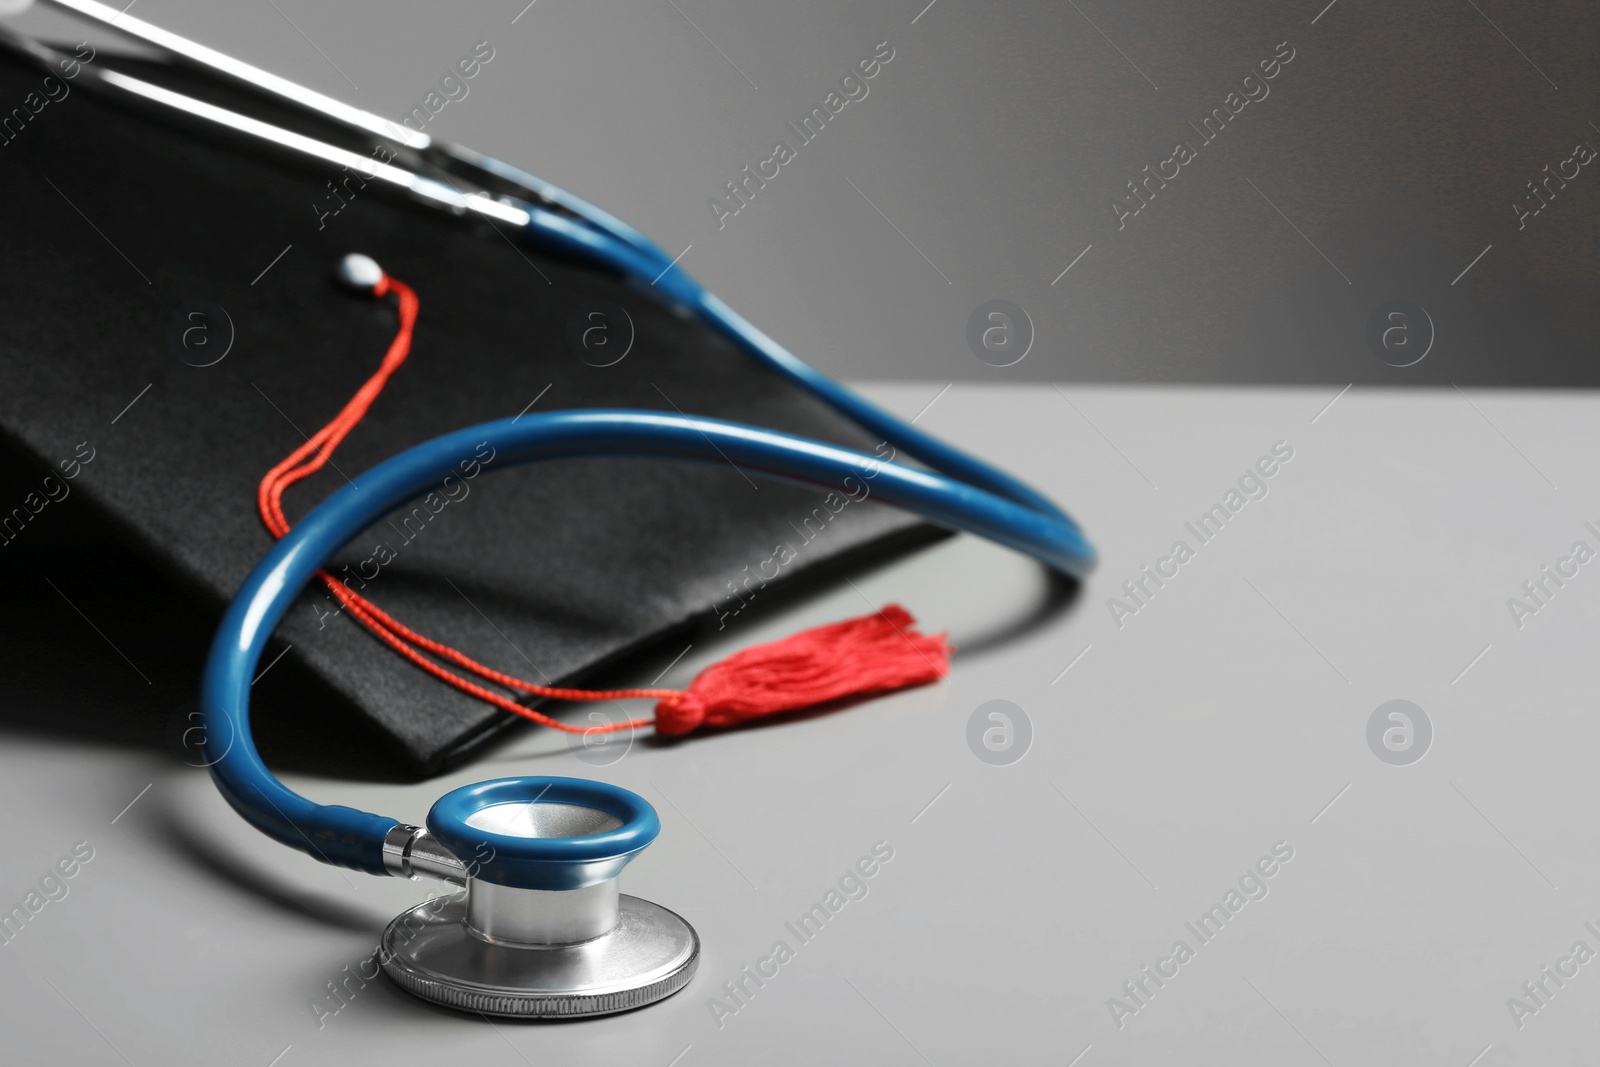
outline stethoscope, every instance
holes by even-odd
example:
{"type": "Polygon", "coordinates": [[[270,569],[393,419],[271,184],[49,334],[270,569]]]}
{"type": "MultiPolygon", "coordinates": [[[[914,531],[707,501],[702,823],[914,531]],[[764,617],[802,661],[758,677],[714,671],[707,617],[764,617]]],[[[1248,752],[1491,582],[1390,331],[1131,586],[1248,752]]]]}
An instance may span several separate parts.
{"type": "MultiPolygon", "coordinates": [[[[656,298],[695,317],[758,361],[924,466],[915,469],[845,448],[733,422],[639,410],[569,410],[484,423],[422,443],[380,464],[325,500],[282,537],[245,581],[219,625],[206,665],[200,698],[211,774],[225,799],[257,830],[320,861],[377,875],[437,879],[465,889],[415,905],[388,924],[377,955],[384,970],[401,987],[432,1002],[484,1014],[544,1019],[625,1011],[666,997],[690,981],[699,958],[699,936],[676,912],[618,891],[622,869],[657,837],[661,826],[651,805],[628,789],[565,777],[509,777],[453,789],[434,804],[423,828],[348,807],[319,804],[288,789],[261,761],[249,729],[250,684],[271,634],[304,586],[352,539],[394,509],[432,490],[488,444],[497,456],[492,470],[551,459],[609,456],[727,462],[803,484],[832,489],[851,478],[872,477],[877,498],[947,527],[996,541],[1071,577],[1083,577],[1094,566],[1094,552],[1072,520],[1034,489],[875,407],[799,360],[693,281],[674,260],[620,220],[508,164],[461,149],[314,92],[92,0],[49,0],[247,89],[388,145],[411,169],[355,153],[107,68],[85,64],[79,76],[126,104],[225,128],[300,155],[349,166],[434,206],[511,227],[532,244],[580,257],[619,273],[656,298]]],[[[65,58],[41,43],[0,30],[0,43],[48,67],[65,58]]]]}

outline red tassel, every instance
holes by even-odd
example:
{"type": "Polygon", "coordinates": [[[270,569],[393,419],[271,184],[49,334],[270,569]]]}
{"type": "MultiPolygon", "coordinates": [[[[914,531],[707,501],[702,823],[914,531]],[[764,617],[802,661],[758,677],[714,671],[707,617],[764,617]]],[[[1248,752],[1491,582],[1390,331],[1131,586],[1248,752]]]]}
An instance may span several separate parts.
{"type": "Polygon", "coordinates": [[[888,691],[935,681],[948,675],[951,647],[943,635],[924,635],[915,629],[915,620],[905,608],[892,603],[877,613],[804,631],[776,642],[749,647],[701,671],[682,695],[660,701],[655,708],[655,731],[664,736],[682,736],[702,725],[728,726],[775,713],[803,709],[847,697],[888,691]]]}

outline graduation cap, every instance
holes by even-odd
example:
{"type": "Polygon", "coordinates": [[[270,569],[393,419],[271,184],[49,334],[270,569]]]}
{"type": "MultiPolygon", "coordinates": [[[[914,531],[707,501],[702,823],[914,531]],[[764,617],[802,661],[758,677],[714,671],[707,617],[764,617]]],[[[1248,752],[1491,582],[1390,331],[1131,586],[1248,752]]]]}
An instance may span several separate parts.
{"type": "MultiPolygon", "coordinates": [[[[390,454],[442,433],[488,419],[569,407],[625,407],[731,418],[872,452],[879,441],[703,326],[593,265],[527,247],[509,237],[497,193],[508,187],[561,211],[564,193],[397,124],[330,128],[280,94],[215,80],[216,60],[169,64],[11,38],[0,58],[0,183],[10,192],[5,279],[0,285],[1,553],[8,555],[5,656],[19,685],[90,693],[123,709],[176,709],[180,729],[209,631],[228,599],[273,540],[257,509],[264,474],[307,443],[327,462],[281,494],[285,523],[390,454]],[[396,308],[334,284],[333,269],[351,249],[374,255],[420,299],[406,358],[334,450],[317,450],[317,436],[394,349],[396,308]],[[411,186],[391,172],[400,156],[419,162],[411,186]],[[487,181],[478,193],[462,192],[461,171],[487,181]]],[[[678,648],[688,630],[723,631],[746,609],[942,535],[935,527],[866,502],[835,506],[823,494],[736,468],[613,459],[559,462],[469,478],[369,530],[329,570],[411,628],[496,668],[553,685],[580,684],[649,649],[678,648]]],[[[276,758],[306,762],[331,752],[340,769],[435,773],[518,720],[401,662],[327,589],[310,589],[276,634],[280,645],[256,682],[262,748],[276,758]]]]}

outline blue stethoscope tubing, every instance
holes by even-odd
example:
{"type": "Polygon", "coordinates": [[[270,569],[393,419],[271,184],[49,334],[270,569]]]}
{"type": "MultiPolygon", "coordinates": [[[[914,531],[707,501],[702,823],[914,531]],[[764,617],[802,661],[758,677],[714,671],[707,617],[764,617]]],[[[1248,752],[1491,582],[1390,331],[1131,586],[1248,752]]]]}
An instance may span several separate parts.
{"type": "Polygon", "coordinates": [[[435,438],[389,459],[330,496],[289,531],[246,579],[220,623],[204,670],[201,697],[206,753],[213,777],[227,801],[258,830],[321,861],[384,875],[383,842],[398,820],[344,806],[321,805],[286,788],[263,764],[249,732],[249,688],[270,636],[302,589],[351,540],[398,506],[438,488],[486,443],[493,451],[490,470],[536,461],[601,456],[678,459],[724,463],[827,489],[870,486],[870,497],[906,509],[941,525],[994,540],[1069,576],[1083,578],[1095,565],[1095,553],[1075,523],[1050,501],[1018,480],[937,440],[850,392],[786,351],[694,281],[638,233],[600,210],[496,160],[484,164],[548,192],[548,199],[585,216],[585,222],[530,204],[527,240],[595,260],[668,303],[682,306],[753,357],[930,470],[914,468],[841,447],[728,421],[644,411],[608,409],[560,411],[486,423],[435,438]]]}
{"type": "Polygon", "coordinates": [[[571,410],[481,424],[433,439],[385,461],[333,494],[292,528],[247,578],[220,623],[205,670],[201,699],[210,769],[223,795],[244,818],[267,835],[326,862],[382,875],[382,842],[397,820],[346,807],[320,805],[288,789],[268,771],[251,740],[248,716],[250,684],[270,636],[300,591],[342,547],[393,509],[438,487],[464,463],[481,459],[485,442],[493,452],[487,470],[543,460],[601,456],[684,459],[733,465],[805,484],[859,493],[858,486],[869,486],[870,497],[915,512],[938,524],[997,541],[1068,575],[1083,576],[1094,562],[1093,550],[1070,520],[1041,513],[946,476],[895,464],[865,453],[730,422],[627,410],[571,410]]]}
{"type": "Polygon", "coordinates": [[[682,306],[751,357],[817,397],[874,435],[913,455],[926,466],[1043,513],[1068,518],[1056,504],[1021,481],[925,433],[862,398],[796,357],[695,281],[659,248],[631,227],[602,210],[509,164],[486,158],[480,162],[492,172],[541,190],[551,201],[584,217],[584,222],[534,205],[524,205],[530,216],[524,235],[528,241],[570,254],[578,254],[607,269],[617,271],[660,300],[682,306]]]}

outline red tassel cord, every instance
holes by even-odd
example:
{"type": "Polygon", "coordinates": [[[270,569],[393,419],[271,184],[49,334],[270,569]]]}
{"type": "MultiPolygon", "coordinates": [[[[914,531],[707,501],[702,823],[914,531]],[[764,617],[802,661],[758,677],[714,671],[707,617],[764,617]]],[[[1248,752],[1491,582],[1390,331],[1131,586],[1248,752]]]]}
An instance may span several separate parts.
{"type": "MultiPolygon", "coordinates": [[[[456,649],[410,629],[324,569],[317,575],[333,596],[370,632],[415,666],[472,697],[551,728],[572,733],[615,732],[653,724],[662,736],[682,736],[702,726],[726,727],[776,713],[799,710],[847,698],[925,684],[947,676],[952,649],[943,635],[923,635],[906,609],[892,603],[875,614],[814,628],[773,643],[748,648],[701,671],[685,691],[655,688],[587,690],[537,685],[485,666],[456,649]],[[655,719],[637,719],[598,727],[566,724],[479,683],[483,682],[538,697],[577,702],[644,698],[656,700],[655,719]]],[[[420,304],[412,288],[385,275],[372,290],[374,297],[397,296],[398,330],[379,368],[325,426],[265,475],[258,489],[258,507],[263,523],[276,539],[291,529],[282,507],[282,495],[292,485],[324,467],[335,449],[358,425],[394,373],[407,359],[420,304]]]]}

